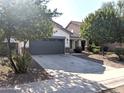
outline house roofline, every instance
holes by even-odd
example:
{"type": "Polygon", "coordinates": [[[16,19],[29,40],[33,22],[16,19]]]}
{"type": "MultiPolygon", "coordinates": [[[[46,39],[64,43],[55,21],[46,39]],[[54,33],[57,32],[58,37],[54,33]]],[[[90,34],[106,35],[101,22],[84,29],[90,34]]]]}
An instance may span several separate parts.
{"type": "MultiPolygon", "coordinates": [[[[70,21],[66,27],[65,26],[66,30],[70,24],[74,22],[78,22],[81,23],[83,22],[75,21],[70,21]]],[[[77,25],[77,24],[76,23],[76,25],[77,25]]]]}
{"type": "Polygon", "coordinates": [[[52,20],[53,23],[57,25],[60,29],[62,29],[67,33],[72,34],[72,32],[68,31],[68,30],[58,23],[52,20]]]}

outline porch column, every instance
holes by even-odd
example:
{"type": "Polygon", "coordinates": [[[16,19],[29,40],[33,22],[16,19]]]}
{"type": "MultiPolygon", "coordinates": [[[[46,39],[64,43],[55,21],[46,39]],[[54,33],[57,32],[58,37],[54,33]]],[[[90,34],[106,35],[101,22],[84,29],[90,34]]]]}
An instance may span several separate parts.
{"type": "Polygon", "coordinates": [[[81,40],[78,40],[78,46],[81,47],[81,40]]]}
{"type": "Polygon", "coordinates": [[[75,40],[72,40],[72,49],[75,49],[75,40]]]}
{"type": "Polygon", "coordinates": [[[86,41],[85,44],[85,51],[89,51],[87,50],[89,42],[88,40],[84,40],[86,41]]]}

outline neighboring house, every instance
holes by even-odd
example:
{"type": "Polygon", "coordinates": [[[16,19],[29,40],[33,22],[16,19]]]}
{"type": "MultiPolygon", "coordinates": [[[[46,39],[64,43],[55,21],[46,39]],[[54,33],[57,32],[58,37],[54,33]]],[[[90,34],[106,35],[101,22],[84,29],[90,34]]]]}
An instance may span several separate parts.
{"type": "Polygon", "coordinates": [[[30,42],[29,42],[28,46],[29,48],[29,52],[30,50],[31,54],[35,55],[46,54],[61,54],[65,53],[65,49],[68,48],[70,48],[70,36],[72,33],[64,28],[59,24],[53,21],[53,33],[52,37],[51,37],[47,39],[38,40],[30,42]]]}
{"type": "Polygon", "coordinates": [[[66,29],[72,33],[70,37],[70,47],[71,49],[75,49],[77,47],[82,47],[82,50],[86,49],[85,48],[85,40],[82,40],[80,36],[81,36],[80,31],[81,22],[75,21],[71,21],[66,27],[66,29]]]}

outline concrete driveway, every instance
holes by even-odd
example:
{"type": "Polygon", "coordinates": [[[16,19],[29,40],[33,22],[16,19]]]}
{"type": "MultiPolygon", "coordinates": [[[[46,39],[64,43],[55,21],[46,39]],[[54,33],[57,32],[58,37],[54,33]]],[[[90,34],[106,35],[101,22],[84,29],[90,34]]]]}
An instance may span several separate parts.
{"type": "Polygon", "coordinates": [[[61,79],[59,78],[65,78],[66,76],[66,80],[64,81],[71,80],[68,78],[72,78],[74,76],[79,78],[76,80],[80,80],[84,78],[91,81],[97,82],[98,84],[102,84],[104,86],[108,88],[114,88],[124,84],[123,79],[124,81],[124,68],[118,69],[101,64],[87,60],[77,57],[69,55],[38,55],[36,56],[32,56],[34,60],[47,70],[47,72],[48,72],[52,75],[59,80],[61,79]]]}
{"type": "Polygon", "coordinates": [[[92,61],[87,60],[77,57],[69,55],[38,55],[36,56],[32,56],[34,60],[47,70],[49,73],[56,77],[62,77],[69,76],[66,74],[75,74],[82,78],[83,78],[94,81],[102,83],[101,82],[105,83],[103,82],[105,81],[106,83],[106,79],[107,81],[109,80],[113,81],[113,79],[117,81],[116,79],[119,79],[119,81],[123,79],[124,79],[124,72],[123,74],[124,68],[118,69],[104,65],[105,64],[101,64],[94,62],[90,62],[92,61]]]}
{"type": "Polygon", "coordinates": [[[69,55],[36,55],[38,56],[33,56],[34,59],[42,66],[46,69],[58,70],[62,70],[66,72],[79,73],[95,73],[100,74],[104,73],[105,70],[109,68],[107,67],[102,64],[97,63],[89,61],[84,59],[69,55]]]}

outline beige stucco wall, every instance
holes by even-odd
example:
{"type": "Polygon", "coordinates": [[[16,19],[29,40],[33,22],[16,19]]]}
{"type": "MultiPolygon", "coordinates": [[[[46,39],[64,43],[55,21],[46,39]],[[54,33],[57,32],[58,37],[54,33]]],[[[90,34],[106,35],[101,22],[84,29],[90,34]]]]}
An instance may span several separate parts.
{"type": "Polygon", "coordinates": [[[66,47],[70,48],[70,34],[60,29],[55,27],[53,30],[53,36],[60,36],[65,37],[65,48],[68,48],[66,47]]]}

